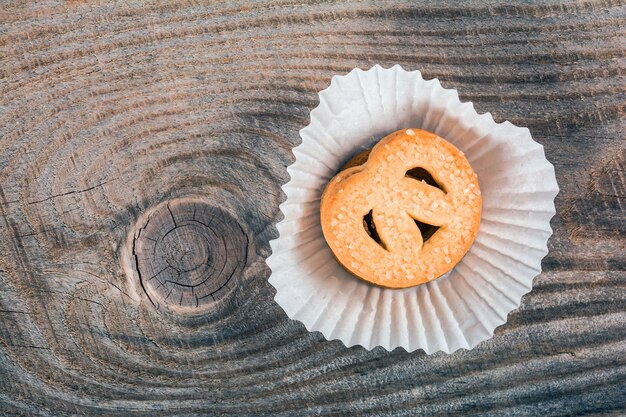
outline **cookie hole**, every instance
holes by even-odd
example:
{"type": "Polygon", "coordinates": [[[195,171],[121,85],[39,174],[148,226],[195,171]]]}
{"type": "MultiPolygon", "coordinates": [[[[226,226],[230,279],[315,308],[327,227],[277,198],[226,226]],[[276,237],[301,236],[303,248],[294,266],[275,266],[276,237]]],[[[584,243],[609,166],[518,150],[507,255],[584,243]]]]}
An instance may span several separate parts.
{"type": "Polygon", "coordinates": [[[414,219],[414,220],[420,231],[422,235],[422,238],[424,243],[428,240],[436,233],[440,226],[436,226],[421,222],[418,220],[414,219]]]}
{"type": "Polygon", "coordinates": [[[376,227],[373,221],[372,210],[363,217],[363,225],[368,235],[378,244],[384,249],[387,249],[385,245],[381,240],[377,232],[376,227]]]}
{"type": "Polygon", "coordinates": [[[437,183],[429,172],[425,169],[421,167],[416,167],[409,170],[405,173],[405,177],[411,178],[420,181],[422,181],[445,192],[447,191],[441,185],[437,183]]]}

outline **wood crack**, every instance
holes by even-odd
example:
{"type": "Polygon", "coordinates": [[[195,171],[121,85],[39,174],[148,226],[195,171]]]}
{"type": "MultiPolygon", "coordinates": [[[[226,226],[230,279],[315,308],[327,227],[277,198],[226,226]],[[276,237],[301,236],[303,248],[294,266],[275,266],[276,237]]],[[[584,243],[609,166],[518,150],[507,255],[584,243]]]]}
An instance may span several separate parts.
{"type": "Polygon", "coordinates": [[[115,179],[106,181],[87,188],[80,190],[75,190],[53,195],[44,199],[28,202],[31,206],[33,204],[37,204],[51,200],[60,197],[75,194],[79,194],[91,191],[104,185],[114,181],[115,179]]]}

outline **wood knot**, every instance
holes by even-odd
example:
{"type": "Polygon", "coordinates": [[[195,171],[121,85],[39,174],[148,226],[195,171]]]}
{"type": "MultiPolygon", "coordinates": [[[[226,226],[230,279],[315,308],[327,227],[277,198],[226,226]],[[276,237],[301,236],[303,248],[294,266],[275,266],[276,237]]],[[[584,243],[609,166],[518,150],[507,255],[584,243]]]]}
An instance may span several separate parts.
{"type": "Polygon", "coordinates": [[[158,308],[164,306],[171,310],[181,312],[186,311],[199,312],[205,309],[228,293],[234,280],[240,276],[247,263],[249,240],[247,234],[236,219],[224,209],[211,205],[204,201],[191,199],[180,199],[162,203],[153,209],[139,221],[134,231],[132,242],[132,253],[134,260],[134,267],[141,286],[152,303],[158,308]]]}

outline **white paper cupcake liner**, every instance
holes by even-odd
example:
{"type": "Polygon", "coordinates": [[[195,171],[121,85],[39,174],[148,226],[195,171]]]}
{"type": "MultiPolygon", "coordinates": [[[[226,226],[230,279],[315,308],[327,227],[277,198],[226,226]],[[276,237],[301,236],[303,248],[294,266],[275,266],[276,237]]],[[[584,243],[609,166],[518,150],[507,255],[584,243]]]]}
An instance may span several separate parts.
{"type": "Polygon", "coordinates": [[[549,223],[555,212],[554,199],[558,192],[553,165],[546,160],[543,147],[533,140],[528,129],[518,127],[508,122],[496,123],[490,114],[478,115],[471,103],[461,103],[456,90],[443,88],[437,79],[425,81],[419,71],[407,72],[397,65],[386,70],[378,65],[367,71],[356,69],[344,76],[333,77],[330,87],[320,93],[320,105],[311,112],[311,123],[299,132],[303,143],[293,150],[297,160],[287,169],[292,179],[282,187],[288,199],[280,206],[285,218],[277,225],[279,238],[271,242],[272,255],[266,260],[272,271],[269,281],[277,290],[275,299],[290,318],[301,321],[309,331],[319,331],[328,339],[340,339],[346,346],[360,345],[368,349],[379,345],[389,350],[400,347],[410,351],[422,349],[429,354],[440,350],[449,353],[461,348],[470,349],[492,336],[496,327],[506,322],[508,313],[520,305],[521,297],[532,289],[532,279],[541,272],[541,260],[547,253],[547,241],[552,232],[549,223]],[[477,174],[483,198],[483,206],[480,230],[471,249],[453,270],[437,281],[411,288],[398,290],[375,287],[351,275],[335,259],[323,237],[319,215],[319,204],[324,187],[344,163],[360,150],[368,148],[388,134],[401,128],[419,128],[434,132],[462,150],[477,174]]]}

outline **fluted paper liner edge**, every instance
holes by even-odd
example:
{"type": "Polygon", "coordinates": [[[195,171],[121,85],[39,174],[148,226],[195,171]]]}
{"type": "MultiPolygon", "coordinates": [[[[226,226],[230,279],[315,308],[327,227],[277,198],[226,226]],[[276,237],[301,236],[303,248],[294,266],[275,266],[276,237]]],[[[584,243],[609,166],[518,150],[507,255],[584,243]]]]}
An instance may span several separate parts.
{"type": "Polygon", "coordinates": [[[397,65],[388,70],[377,65],[366,71],[355,69],[346,75],[333,77],[331,85],[320,93],[320,104],[312,111],[310,124],[299,132],[303,142],[293,150],[296,160],[288,169],[291,179],[282,188],[288,198],[280,207],[285,218],[276,225],[280,236],[271,242],[272,255],[266,260],[272,272],[269,281],[277,290],[275,299],[290,318],[301,321],[309,331],[319,331],[328,339],[339,339],[347,346],[361,345],[369,350],[379,345],[390,351],[399,346],[409,351],[421,349],[430,354],[439,351],[450,353],[461,348],[470,349],[492,336],[496,327],[505,323],[509,312],[520,306],[522,296],[531,290],[533,278],[541,272],[541,260],[547,253],[547,242],[552,232],[549,222],[555,213],[554,199],[558,191],[553,165],[547,161],[542,146],[533,140],[528,129],[515,126],[509,122],[496,123],[489,113],[478,115],[471,103],[461,103],[456,90],[443,88],[437,79],[424,80],[419,71],[406,71],[397,65]],[[325,185],[345,162],[360,150],[368,148],[387,134],[402,128],[419,128],[437,133],[463,151],[477,174],[483,198],[483,208],[480,230],[472,247],[451,272],[431,283],[401,290],[379,288],[354,277],[339,265],[324,240],[319,219],[319,202],[325,185]]]}

